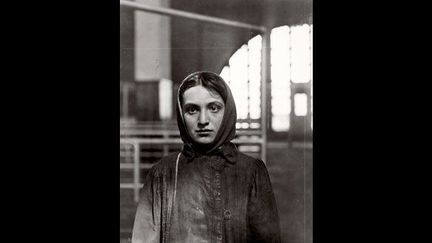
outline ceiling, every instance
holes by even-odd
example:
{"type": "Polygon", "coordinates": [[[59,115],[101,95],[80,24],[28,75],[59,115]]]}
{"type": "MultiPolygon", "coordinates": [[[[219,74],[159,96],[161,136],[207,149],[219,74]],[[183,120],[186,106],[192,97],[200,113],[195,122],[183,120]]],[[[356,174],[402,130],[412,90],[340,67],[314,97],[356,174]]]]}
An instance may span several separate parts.
{"type": "Polygon", "coordinates": [[[224,18],[259,25],[264,25],[268,27],[274,27],[282,25],[294,25],[307,23],[312,24],[312,0],[216,0],[171,0],[171,8],[183,10],[207,15],[211,16],[224,18]]]}

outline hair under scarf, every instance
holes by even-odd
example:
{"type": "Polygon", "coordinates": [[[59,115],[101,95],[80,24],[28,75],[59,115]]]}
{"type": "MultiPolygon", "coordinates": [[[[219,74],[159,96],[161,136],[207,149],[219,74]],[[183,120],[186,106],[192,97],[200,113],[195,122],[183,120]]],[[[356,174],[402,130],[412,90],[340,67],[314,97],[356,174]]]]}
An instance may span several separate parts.
{"type": "Polygon", "coordinates": [[[225,144],[228,143],[235,137],[236,129],[235,127],[237,118],[236,113],[236,108],[234,100],[231,91],[229,87],[223,79],[217,74],[212,72],[204,71],[199,71],[189,75],[184,79],[179,87],[177,94],[177,105],[176,109],[178,126],[180,131],[180,135],[184,145],[194,150],[194,152],[202,154],[209,154],[220,148],[225,144]],[[217,81],[221,83],[226,93],[225,107],[223,119],[220,127],[218,131],[212,144],[207,146],[203,146],[193,141],[187,130],[186,125],[184,121],[184,113],[182,109],[182,105],[180,99],[180,91],[185,82],[189,81],[192,78],[200,79],[202,80],[209,76],[217,77],[217,81]]]}

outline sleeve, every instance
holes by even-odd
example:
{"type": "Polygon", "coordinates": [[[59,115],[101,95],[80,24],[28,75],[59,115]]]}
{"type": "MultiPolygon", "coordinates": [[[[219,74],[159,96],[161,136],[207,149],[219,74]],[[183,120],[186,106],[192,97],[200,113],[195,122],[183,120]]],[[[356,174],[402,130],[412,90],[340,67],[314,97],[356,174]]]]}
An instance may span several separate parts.
{"type": "Polygon", "coordinates": [[[138,204],[133,228],[132,237],[132,243],[147,243],[160,242],[160,229],[161,201],[161,192],[160,190],[161,186],[157,176],[155,175],[155,171],[153,168],[147,175],[144,181],[143,187],[140,193],[140,200],[138,204]]]}
{"type": "Polygon", "coordinates": [[[247,234],[248,242],[281,242],[280,235],[280,229],[278,212],[272,187],[268,172],[264,164],[260,159],[256,163],[256,167],[253,176],[248,205],[248,232],[247,234]]]}

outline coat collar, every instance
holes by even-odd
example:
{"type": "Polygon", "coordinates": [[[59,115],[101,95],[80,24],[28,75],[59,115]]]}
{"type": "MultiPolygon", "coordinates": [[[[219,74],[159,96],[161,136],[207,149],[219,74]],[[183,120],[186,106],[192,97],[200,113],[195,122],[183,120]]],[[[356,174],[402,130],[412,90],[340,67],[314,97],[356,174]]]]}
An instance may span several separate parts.
{"type": "Polygon", "coordinates": [[[208,154],[202,154],[193,150],[192,146],[188,144],[184,144],[183,148],[182,153],[186,158],[188,162],[192,161],[195,158],[207,155],[220,155],[226,159],[230,164],[235,164],[237,160],[238,154],[238,150],[236,146],[232,143],[230,142],[221,146],[212,152],[208,154]]]}

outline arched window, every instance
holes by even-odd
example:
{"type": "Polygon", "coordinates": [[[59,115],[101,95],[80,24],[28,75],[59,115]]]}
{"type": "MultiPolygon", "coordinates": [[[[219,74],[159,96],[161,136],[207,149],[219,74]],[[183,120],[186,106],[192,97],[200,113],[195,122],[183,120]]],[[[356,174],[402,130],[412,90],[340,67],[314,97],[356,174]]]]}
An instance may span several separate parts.
{"type": "Polygon", "coordinates": [[[261,109],[260,105],[261,99],[261,51],[262,36],[258,35],[251,39],[234,53],[229,60],[229,64],[222,69],[221,76],[226,80],[232,91],[237,108],[237,118],[238,116],[237,128],[248,129],[248,128],[255,129],[260,128],[261,109]]]}
{"type": "MultiPolygon", "coordinates": [[[[310,112],[310,126],[312,129],[312,25],[305,24],[296,26],[282,26],[271,29],[271,84],[271,127],[274,132],[285,132],[289,130],[291,125],[292,115],[297,116],[307,116],[310,112]],[[293,101],[294,114],[291,114],[291,104],[293,101]]],[[[226,80],[231,87],[238,111],[238,119],[237,128],[247,129],[250,128],[260,128],[259,120],[261,116],[260,100],[261,96],[261,36],[257,35],[251,39],[234,53],[229,60],[228,65],[224,66],[221,72],[221,76],[226,80]]]]}

